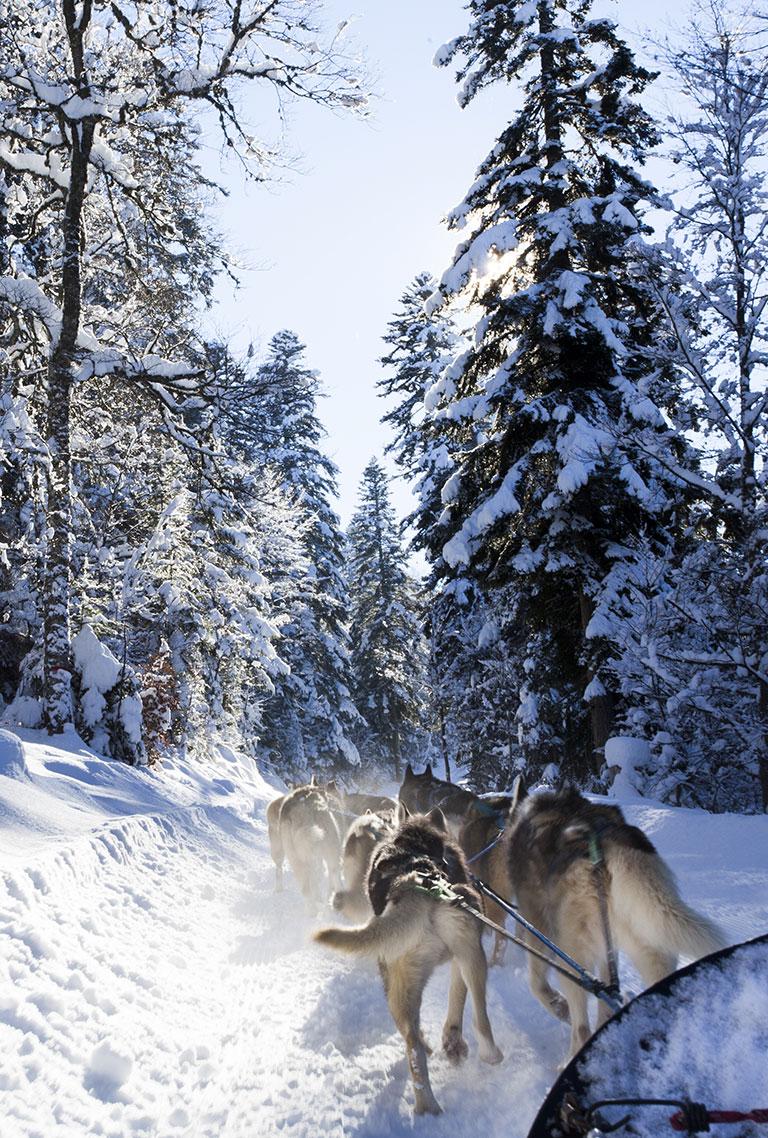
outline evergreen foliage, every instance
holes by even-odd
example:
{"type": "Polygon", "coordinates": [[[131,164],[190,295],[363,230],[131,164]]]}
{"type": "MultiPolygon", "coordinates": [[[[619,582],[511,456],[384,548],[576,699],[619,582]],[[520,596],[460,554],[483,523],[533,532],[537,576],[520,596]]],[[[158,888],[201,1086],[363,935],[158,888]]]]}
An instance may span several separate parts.
{"type": "Polygon", "coordinates": [[[660,310],[637,267],[642,255],[641,205],[654,198],[651,188],[632,168],[656,141],[656,130],[637,100],[652,76],[637,64],[610,20],[591,18],[589,3],[547,0],[535,4],[478,0],[470,5],[472,27],[442,52],[439,63],[460,59],[461,103],[497,79],[523,83],[523,105],[485,160],[464,202],[449,217],[449,225],[465,234],[439,292],[480,312],[470,344],[427,395],[427,405],[454,447],[442,482],[441,551],[436,569],[444,579],[467,577],[509,604],[495,616],[509,645],[534,645],[550,659],[519,658],[519,677],[526,676],[524,700],[540,710],[566,699],[580,721],[580,741],[568,756],[568,770],[584,778],[601,770],[601,748],[613,724],[615,696],[606,666],[611,649],[593,615],[609,583],[618,546],[639,534],[661,541],[679,503],[679,491],[654,457],[661,448],[684,454],[654,402],[659,378],[645,350],[659,324],[660,310]],[[554,700],[545,675],[555,673],[561,686],[554,700]]]}
{"type": "Polygon", "coordinates": [[[44,2],[16,5],[0,28],[2,126],[0,132],[0,323],[3,371],[1,453],[11,455],[2,472],[2,543],[6,547],[0,591],[15,613],[0,633],[0,679],[14,717],[58,731],[73,721],[105,750],[131,761],[146,761],[145,741],[110,717],[108,695],[91,698],[72,646],[113,675],[113,660],[121,662],[119,708],[137,699],[145,676],[156,704],[149,742],[163,738],[171,710],[181,731],[172,737],[208,746],[208,726],[237,730],[256,745],[260,701],[271,689],[274,629],[267,618],[250,488],[244,494],[213,431],[214,375],[196,324],[226,258],[204,212],[212,188],[200,171],[198,108],[209,107],[224,139],[259,179],[273,155],[240,124],[236,95],[248,82],[270,88],[281,98],[303,97],[326,106],[361,108],[359,82],[334,41],[324,47],[310,17],[290,3],[232,7],[213,0],[185,5],[44,2]]]}
{"type": "Polygon", "coordinates": [[[293,332],[283,331],[273,336],[264,359],[255,370],[245,368],[222,394],[222,424],[228,444],[239,452],[245,461],[268,474],[282,503],[279,507],[284,523],[272,526],[283,534],[279,542],[265,542],[265,552],[281,603],[275,611],[283,632],[279,652],[291,670],[275,678],[276,691],[265,708],[263,749],[276,766],[297,776],[324,770],[340,771],[359,760],[352,736],[359,718],[350,695],[351,671],[347,625],[348,602],[344,560],[344,537],[331,503],[337,492],[337,469],[320,447],[324,432],[316,410],[321,391],[318,375],[303,363],[304,347],[293,332]]]}
{"type": "Polygon", "coordinates": [[[359,503],[348,530],[348,554],[354,701],[366,721],[361,733],[361,749],[366,763],[387,764],[399,780],[405,756],[412,756],[418,747],[424,695],[426,657],[415,586],[408,575],[394,512],[390,502],[386,473],[375,458],[366,466],[360,486],[359,503]]]}

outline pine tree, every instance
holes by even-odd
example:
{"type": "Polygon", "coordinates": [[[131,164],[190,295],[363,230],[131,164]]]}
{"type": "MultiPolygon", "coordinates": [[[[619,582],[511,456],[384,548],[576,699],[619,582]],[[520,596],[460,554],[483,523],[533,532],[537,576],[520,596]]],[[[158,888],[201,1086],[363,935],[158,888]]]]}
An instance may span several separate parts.
{"type": "Polygon", "coordinates": [[[266,710],[265,733],[267,744],[277,749],[293,773],[315,769],[342,769],[360,760],[351,737],[358,718],[350,693],[351,676],[347,624],[348,606],[343,532],[330,502],[337,496],[337,470],[320,446],[324,432],[316,411],[321,390],[318,374],[304,365],[304,346],[291,331],[282,331],[271,339],[266,357],[254,373],[245,368],[222,395],[222,421],[227,441],[251,463],[269,472],[279,491],[296,514],[295,531],[306,569],[297,561],[276,570],[283,574],[290,573],[298,590],[291,603],[291,614],[283,613],[283,645],[280,653],[290,666],[290,676],[278,678],[276,695],[266,710]],[[295,720],[290,747],[281,739],[288,719],[295,720]]]}
{"type": "Polygon", "coordinates": [[[348,530],[352,658],[355,701],[368,726],[364,734],[365,754],[391,766],[397,779],[402,775],[402,759],[417,739],[424,697],[426,652],[420,627],[414,584],[408,576],[394,512],[390,502],[385,472],[377,460],[372,458],[362,476],[358,506],[348,530]]]}
{"type": "Polygon", "coordinates": [[[661,537],[678,501],[654,455],[663,447],[681,450],[654,403],[659,380],[646,354],[658,327],[659,313],[638,269],[644,227],[639,210],[653,192],[632,167],[656,141],[655,128],[636,100],[651,78],[636,62],[610,20],[590,18],[590,3],[472,0],[472,27],[443,51],[439,63],[461,58],[462,104],[497,79],[523,82],[523,105],[485,160],[464,203],[449,218],[451,227],[468,232],[440,286],[442,295],[481,310],[471,345],[445,375],[432,410],[438,422],[464,424],[464,438],[454,432],[453,469],[442,483],[442,573],[479,579],[487,589],[504,589],[512,610],[498,614],[503,637],[513,642],[545,645],[560,663],[565,689],[584,696],[590,711],[591,739],[572,753],[573,771],[583,777],[600,769],[601,747],[611,730],[614,708],[604,664],[609,651],[596,612],[623,543],[645,531],[661,537]]]}
{"type": "Polygon", "coordinates": [[[426,307],[437,288],[437,282],[428,272],[419,273],[400,298],[400,309],[389,323],[383,339],[390,349],[379,361],[386,372],[376,384],[383,397],[394,403],[382,418],[382,422],[391,424],[394,437],[387,448],[410,481],[422,474],[424,455],[427,449],[425,434],[426,427],[424,402],[426,394],[435,384],[455,353],[460,337],[449,315],[437,311],[428,313],[426,307]]]}

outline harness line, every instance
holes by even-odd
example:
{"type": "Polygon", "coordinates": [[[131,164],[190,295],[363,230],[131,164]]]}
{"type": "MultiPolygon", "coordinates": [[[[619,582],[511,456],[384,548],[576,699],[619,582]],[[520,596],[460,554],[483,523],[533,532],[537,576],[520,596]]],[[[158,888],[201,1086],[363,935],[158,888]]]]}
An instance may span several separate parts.
{"type": "Polygon", "coordinates": [[[466,859],[467,864],[470,865],[482,857],[497,845],[503,836],[504,832],[504,828],[500,826],[499,832],[493,840],[483,849],[471,857],[466,859]]]}
{"type": "Polygon", "coordinates": [[[453,890],[443,877],[430,878],[422,876],[424,884],[413,886],[416,890],[427,893],[437,899],[447,901],[466,912],[508,940],[520,946],[530,954],[544,961],[562,975],[608,1004],[614,1013],[624,1005],[620,992],[615,992],[590,973],[528,922],[497,894],[478,878],[470,874],[471,881],[478,889],[508,912],[532,934],[558,955],[570,968],[564,967],[539,950],[511,933],[475,909],[453,890]]]}
{"type": "MultiPolygon", "coordinates": [[[[580,979],[564,970],[544,954],[538,953],[529,945],[524,942],[519,942],[533,955],[537,955],[557,970],[608,1004],[615,1013],[625,1004],[620,990],[612,985],[605,985],[590,973],[520,914],[518,910],[473,874],[469,874],[473,884],[486,896],[492,900],[533,936],[543,943],[572,969],[580,979]]],[[[499,931],[511,939],[510,934],[499,927],[499,931]]]]}
{"type": "Polygon", "coordinates": [[[594,829],[590,829],[589,838],[589,851],[594,875],[597,883],[598,901],[605,943],[609,977],[608,989],[619,993],[618,959],[611,933],[608,910],[607,885],[608,871],[598,833],[594,829]]]}

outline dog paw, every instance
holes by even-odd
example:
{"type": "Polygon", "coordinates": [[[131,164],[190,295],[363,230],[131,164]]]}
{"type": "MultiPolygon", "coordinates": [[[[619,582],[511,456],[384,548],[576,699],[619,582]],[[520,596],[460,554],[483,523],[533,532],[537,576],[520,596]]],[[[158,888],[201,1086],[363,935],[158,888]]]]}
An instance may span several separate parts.
{"type": "Polygon", "coordinates": [[[423,1093],[417,1095],[414,1106],[414,1115],[420,1115],[429,1114],[437,1116],[443,1113],[442,1109],[434,1096],[426,1097],[423,1093]]]}
{"type": "Polygon", "coordinates": [[[550,1008],[553,1015],[564,1023],[570,1023],[570,1014],[567,1002],[562,996],[554,995],[550,1001],[550,1008]]]}
{"type": "Polygon", "coordinates": [[[443,1048],[447,1058],[454,1064],[458,1063],[467,1057],[468,1053],[468,1046],[461,1034],[458,1028],[451,1028],[444,1034],[443,1041],[443,1048]]]}
{"type": "Polygon", "coordinates": [[[492,1065],[499,1064],[504,1058],[503,1054],[497,1046],[493,1045],[489,1046],[480,1044],[479,1053],[479,1058],[485,1063],[492,1065]]]}

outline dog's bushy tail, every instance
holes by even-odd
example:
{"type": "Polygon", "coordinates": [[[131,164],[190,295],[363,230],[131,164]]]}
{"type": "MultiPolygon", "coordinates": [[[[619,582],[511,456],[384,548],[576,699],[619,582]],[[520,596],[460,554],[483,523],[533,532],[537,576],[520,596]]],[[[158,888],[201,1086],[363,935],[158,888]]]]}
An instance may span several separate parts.
{"type": "Polygon", "coordinates": [[[620,920],[637,932],[639,939],[679,956],[694,959],[718,950],[726,945],[726,938],[717,924],[688,906],[681,898],[673,873],[658,854],[606,843],[606,859],[611,875],[611,906],[620,920]]]}
{"type": "Polygon", "coordinates": [[[420,943],[425,935],[431,920],[431,911],[434,904],[430,899],[413,892],[406,892],[388,904],[381,916],[373,916],[366,925],[346,928],[332,927],[321,929],[313,934],[314,941],[341,952],[375,957],[385,961],[395,959],[420,943]]]}

